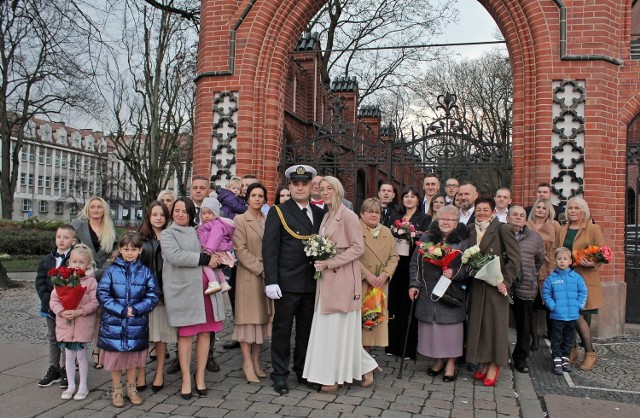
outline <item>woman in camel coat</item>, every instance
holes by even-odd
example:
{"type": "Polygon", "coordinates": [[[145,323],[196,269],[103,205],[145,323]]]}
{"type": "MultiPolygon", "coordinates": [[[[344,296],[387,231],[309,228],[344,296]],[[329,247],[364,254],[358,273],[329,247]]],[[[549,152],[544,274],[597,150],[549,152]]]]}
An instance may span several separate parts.
{"type": "MultiPolygon", "coordinates": [[[[366,294],[369,287],[372,286],[381,288],[385,295],[388,295],[388,283],[396,269],[399,259],[397,253],[395,241],[389,229],[380,223],[381,215],[381,202],[376,198],[370,198],[363,202],[360,213],[361,217],[360,225],[364,239],[364,254],[359,258],[360,263],[362,283],[362,295],[366,294]]],[[[385,300],[384,320],[372,329],[363,329],[362,336],[363,345],[368,351],[373,347],[386,347],[388,343],[388,311],[385,300]]]]}
{"type": "Polygon", "coordinates": [[[257,383],[260,377],[267,377],[260,364],[260,356],[261,346],[265,340],[269,340],[271,333],[271,325],[273,310],[272,302],[265,294],[265,286],[263,277],[264,269],[262,259],[262,239],[264,234],[265,218],[261,211],[262,206],[266,201],[267,192],[265,187],[257,182],[249,186],[246,193],[248,208],[246,212],[235,217],[235,232],[233,238],[234,249],[238,262],[236,278],[235,305],[233,340],[238,341],[241,346],[243,357],[243,371],[247,381],[257,383]]]}

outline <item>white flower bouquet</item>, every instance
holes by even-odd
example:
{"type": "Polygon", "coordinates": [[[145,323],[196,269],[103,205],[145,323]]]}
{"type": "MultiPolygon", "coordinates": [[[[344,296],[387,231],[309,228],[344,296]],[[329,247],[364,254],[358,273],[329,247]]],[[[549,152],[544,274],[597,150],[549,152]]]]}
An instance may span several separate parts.
{"type": "MultiPolygon", "coordinates": [[[[315,260],[326,260],[336,255],[337,253],[336,245],[325,236],[319,235],[315,235],[310,238],[302,241],[303,242],[305,254],[309,257],[311,257],[315,260]]],[[[314,275],[314,279],[318,279],[321,278],[322,271],[316,271],[314,275]]]]}

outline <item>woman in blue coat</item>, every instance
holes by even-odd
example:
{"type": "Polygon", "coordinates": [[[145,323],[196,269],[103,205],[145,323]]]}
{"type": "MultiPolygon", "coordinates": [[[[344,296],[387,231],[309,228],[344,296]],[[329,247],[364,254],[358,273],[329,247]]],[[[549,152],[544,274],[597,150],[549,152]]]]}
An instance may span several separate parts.
{"type": "Polygon", "coordinates": [[[148,345],[148,313],[152,311],[159,301],[160,291],[157,280],[149,268],[142,264],[139,257],[142,252],[143,243],[139,233],[127,232],[119,242],[118,255],[113,262],[104,272],[97,289],[97,298],[103,307],[97,345],[104,351],[103,358],[103,366],[111,372],[113,383],[112,405],[116,407],[123,407],[122,369],[126,369],[127,394],[132,404],[139,405],[143,402],[137,391],[135,379],[137,368],[145,365],[148,345]]]}

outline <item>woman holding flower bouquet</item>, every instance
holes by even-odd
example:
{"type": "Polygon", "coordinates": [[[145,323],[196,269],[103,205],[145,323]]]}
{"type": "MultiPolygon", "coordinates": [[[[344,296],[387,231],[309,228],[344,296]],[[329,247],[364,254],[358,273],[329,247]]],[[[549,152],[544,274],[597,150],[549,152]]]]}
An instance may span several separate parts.
{"type": "Polygon", "coordinates": [[[373,372],[377,367],[377,363],[362,347],[361,300],[361,275],[359,258],[364,252],[363,235],[356,215],[342,204],[344,189],[338,178],[327,176],[320,181],[320,190],[322,198],[329,210],[325,215],[320,226],[320,234],[335,244],[337,254],[325,260],[315,260],[314,266],[321,274],[317,284],[315,308],[304,367],[303,375],[308,381],[321,384],[323,392],[335,392],[340,384],[351,383],[354,379],[362,381],[362,386],[367,387],[373,383],[373,372]]]}
{"type": "MultiPolygon", "coordinates": [[[[487,197],[478,197],[475,202],[475,223],[468,226],[471,246],[477,246],[483,256],[497,256],[500,261],[500,269],[503,279],[499,284],[493,285],[477,278],[471,281],[466,362],[482,364],[482,368],[474,374],[474,379],[483,381],[483,386],[495,386],[501,366],[508,366],[509,358],[508,347],[509,307],[508,290],[515,283],[521,262],[519,247],[511,227],[500,222],[494,214],[495,210],[494,199],[487,197]]],[[[470,275],[475,277],[476,271],[471,271],[470,275]]]]}
{"type": "MultiPolygon", "coordinates": [[[[590,246],[602,247],[604,243],[602,233],[598,225],[593,223],[590,216],[590,211],[587,203],[582,197],[574,197],[568,200],[566,207],[567,224],[560,229],[556,237],[555,247],[567,247],[573,251],[574,265],[575,271],[582,276],[587,286],[588,292],[587,302],[585,307],[576,323],[576,328],[585,349],[585,358],[579,369],[590,370],[596,365],[596,354],[592,345],[590,328],[591,314],[598,314],[598,308],[603,307],[603,296],[599,273],[600,263],[594,262],[590,256],[580,257],[578,252],[590,246]]],[[[570,363],[575,362],[580,354],[575,345],[569,356],[570,363]]]]}
{"type": "MultiPolygon", "coordinates": [[[[389,333],[389,344],[385,351],[389,355],[402,356],[405,337],[407,333],[408,319],[411,308],[407,295],[409,287],[409,268],[411,257],[415,248],[415,241],[428,229],[432,218],[419,210],[419,205],[422,199],[418,190],[411,186],[401,194],[401,209],[392,220],[391,230],[394,237],[398,243],[402,240],[409,240],[408,252],[401,252],[402,245],[398,244],[398,254],[400,259],[392,280],[389,284],[388,306],[390,322],[389,333]],[[406,229],[412,227],[414,231],[409,238],[406,229]]],[[[405,357],[415,359],[417,342],[417,321],[412,321],[410,326],[405,357]]]]}
{"type": "Polygon", "coordinates": [[[466,311],[466,303],[462,302],[458,307],[431,295],[442,276],[456,281],[449,286],[457,285],[466,281],[467,274],[461,263],[461,254],[469,245],[467,226],[459,223],[459,209],[449,204],[440,208],[437,213],[438,219],[420,239],[420,246],[411,259],[409,299],[417,300],[415,315],[418,320],[418,353],[436,360],[427,372],[431,377],[443,373],[443,382],[452,382],[456,380],[455,359],[463,355],[464,331],[464,322],[466,311]]]}
{"type": "Polygon", "coordinates": [[[388,292],[387,285],[397,266],[399,258],[397,254],[395,242],[389,229],[380,223],[382,207],[380,201],[376,198],[369,198],[362,203],[360,213],[361,218],[360,223],[364,240],[364,254],[359,258],[360,264],[362,281],[363,325],[362,343],[368,351],[373,347],[386,347],[388,343],[388,328],[386,302],[388,292]]]}

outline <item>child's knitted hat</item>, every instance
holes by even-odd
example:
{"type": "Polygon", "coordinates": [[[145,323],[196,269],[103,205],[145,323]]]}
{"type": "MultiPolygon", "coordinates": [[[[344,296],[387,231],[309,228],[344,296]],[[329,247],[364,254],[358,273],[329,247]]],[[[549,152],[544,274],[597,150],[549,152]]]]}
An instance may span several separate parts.
{"type": "Polygon", "coordinates": [[[207,197],[202,200],[201,208],[206,208],[212,211],[216,217],[220,217],[220,209],[221,205],[217,198],[215,197],[207,197]]]}

